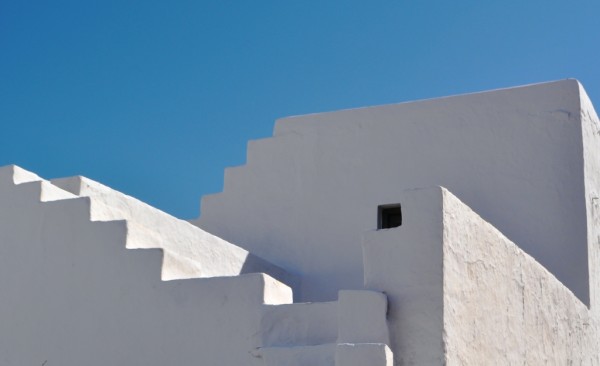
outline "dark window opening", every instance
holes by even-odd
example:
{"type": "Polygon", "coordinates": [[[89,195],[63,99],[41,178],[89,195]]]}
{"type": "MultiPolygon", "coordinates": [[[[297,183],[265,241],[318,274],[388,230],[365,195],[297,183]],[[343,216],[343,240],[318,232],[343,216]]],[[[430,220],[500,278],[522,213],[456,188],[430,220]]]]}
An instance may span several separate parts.
{"type": "Polygon", "coordinates": [[[401,226],[402,222],[402,215],[401,208],[400,204],[390,204],[386,205],[382,205],[378,207],[378,229],[387,229],[401,226]]]}

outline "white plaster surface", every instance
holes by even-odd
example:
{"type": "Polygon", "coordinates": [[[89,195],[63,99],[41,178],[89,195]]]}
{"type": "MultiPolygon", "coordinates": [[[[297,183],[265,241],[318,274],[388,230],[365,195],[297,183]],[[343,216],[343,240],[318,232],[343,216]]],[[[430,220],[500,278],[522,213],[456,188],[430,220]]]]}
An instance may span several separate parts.
{"type": "MultiPolygon", "coordinates": [[[[401,197],[403,208],[403,225],[397,228],[367,232],[364,239],[365,287],[386,292],[389,304],[388,324],[391,336],[390,348],[394,351],[396,365],[483,365],[487,364],[508,365],[600,365],[600,344],[597,305],[594,301],[590,309],[546,269],[443,187],[405,191],[401,197]]],[[[598,280],[592,275],[592,284],[598,280]]]]}
{"type": "Polygon", "coordinates": [[[160,250],[128,250],[125,245],[131,238],[129,221],[121,220],[105,222],[90,221],[90,198],[75,196],[15,166],[0,167],[0,320],[0,364],[4,366],[41,365],[51,366],[100,365],[250,365],[255,358],[249,353],[257,347],[255,335],[259,330],[263,304],[289,302],[292,291],[264,274],[182,280],[163,282],[160,278],[162,256],[160,250]]]}
{"type": "Polygon", "coordinates": [[[346,343],[340,344],[336,347],[336,366],[393,366],[393,356],[389,348],[384,344],[379,343],[365,344],[353,344],[346,343]]]}
{"type": "Polygon", "coordinates": [[[139,240],[128,240],[128,248],[161,248],[164,253],[163,280],[203,277],[230,276],[252,272],[264,272],[292,285],[294,278],[283,270],[252,255],[245,250],[206,232],[184,221],[167,214],[140,201],[87,178],[78,176],[52,180],[52,185],[59,187],[80,197],[90,197],[91,205],[91,219],[95,221],[103,221],[120,219],[129,220],[136,228],[136,234],[140,236],[139,240]]]}
{"type": "Polygon", "coordinates": [[[400,193],[406,189],[439,185],[445,186],[553,273],[583,301],[589,303],[587,280],[586,202],[584,186],[579,84],[574,79],[555,82],[439,99],[287,118],[278,121],[273,138],[249,142],[246,166],[226,169],[223,193],[203,197],[200,218],[195,224],[264,258],[303,277],[301,291],[295,291],[296,300],[309,301],[333,300],[340,289],[361,289],[363,284],[361,238],[363,232],[376,228],[377,205],[398,202],[400,193]]]}
{"type": "MultiPolygon", "coordinates": [[[[258,335],[260,347],[252,354],[268,363],[288,357],[291,362],[306,362],[310,358],[322,359],[327,364],[331,364],[336,356],[335,344],[357,344],[354,353],[363,353],[362,358],[377,360],[382,356],[369,347],[361,348],[358,344],[372,344],[385,345],[390,343],[387,322],[387,297],[380,292],[351,290],[339,292],[338,301],[333,302],[266,305],[263,308],[260,331],[258,335]]],[[[308,365],[322,365],[319,363],[304,363],[308,365]]]]}
{"type": "Polygon", "coordinates": [[[579,84],[579,90],[581,102],[580,116],[582,127],[585,183],[585,194],[587,214],[587,226],[588,260],[590,272],[590,284],[591,310],[595,313],[596,319],[600,319],[600,121],[594,109],[590,100],[582,86],[579,84]]]}
{"type": "Polygon", "coordinates": [[[374,291],[341,290],[338,296],[338,343],[374,343],[389,344],[389,336],[387,324],[387,297],[383,293],[374,291]]]}
{"type": "Polygon", "coordinates": [[[390,347],[394,354],[396,365],[443,365],[444,353],[442,340],[443,325],[442,218],[442,195],[440,187],[405,191],[397,196],[403,204],[403,226],[391,229],[366,232],[364,236],[364,268],[366,288],[385,292],[389,305],[388,323],[390,335],[390,347]]]}
{"type": "Polygon", "coordinates": [[[336,344],[323,344],[325,345],[309,346],[285,347],[279,347],[261,348],[256,355],[260,365],[271,366],[308,366],[312,365],[319,366],[335,366],[335,356],[336,344]]]}
{"type": "Polygon", "coordinates": [[[260,333],[262,345],[271,346],[309,346],[332,343],[335,343],[338,337],[338,302],[324,302],[322,303],[301,303],[282,305],[269,305],[264,307],[260,333]]]}
{"type": "MultiPolygon", "coordinates": [[[[289,287],[265,274],[242,274],[243,259],[252,254],[130,197],[83,177],[54,180],[54,184],[16,166],[0,167],[0,293],[0,364],[10,366],[34,364],[55,365],[196,365],[200,359],[202,365],[334,365],[338,339],[360,338],[369,341],[381,341],[387,333],[385,295],[372,291],[341,291],[339,301],[327,303],[290,304],[293,294],[289,287]],[[188,272],[179,269],[190,263],[168,260],[167,252],[177,253],[199,269],[188,272]],[[160,277],[161,273],[213,278],[187,278],[162,282],[160,277]],[[158,248],[162,250],[128,250],[133,248],[158,248]],[[208,256],[200,250],[213,250],[208,256]]],[[[268,271],[272,266],[255,258],[268,271]]],[[[369,357],[370,348],[365,348],[363,357],[369,357]]]]}
{"type": "Polygon", "coordinates": [[[444,190],[444,231],[443,262],[444,324],[445,365],[600,365],[599,320],[561,283],[543,267],[451,194],[444,190]]]}
{"type": "Polygon", "coordinates": [[[247,166],[227,169],[224,192],[203,199],[203,215],[196,223],[222,236],[224,240],[87,178],[75,177],[47,181],[14,165],[0,169],[0,365],[269,365],[276,366],[441,365],[600,365],[600,122],[582,86],[573,79],[559,82],[435,100],[291,118],[278,122],[274,138],[249,143],[247,166]],[[378,204],[401,203],[403,224],[393,229],[375,230],[378,204]],[[298,277],[303,281],[298,298],[336,301],[292,304],[292,289],[280,281],[296,286],[298,277]],[[445,188],[404,189],[413,186],[429,186],[446,182],[464,201],[445,188]]]}

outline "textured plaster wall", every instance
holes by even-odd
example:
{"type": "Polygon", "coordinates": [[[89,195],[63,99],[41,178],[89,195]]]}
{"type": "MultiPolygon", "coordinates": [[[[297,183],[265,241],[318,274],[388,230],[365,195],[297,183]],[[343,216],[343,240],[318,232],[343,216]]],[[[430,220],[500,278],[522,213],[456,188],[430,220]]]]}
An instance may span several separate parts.
{"type": "Polygon", "coordinates": [[[129,221],[90,222],[90,198],[79,198],[44,181],[30,181],[38,178],[15,167],[0,168],[0,364],[4,366],[43,365],[99,365],[196,366],[251,365],[256,359],[249,353],[259,345],[255,336],[260,330],[263,302],[274,304],[291,300],[289,289],[263,274],[251,274],[234,277],[161,281],[162,250],[126,250],[127,241],[134,240],[129,221]]]}
{"type": "Polygon", "coordinates": [[[446,365],[481,365],[488,364],[511,365],[600,365],[599,320],[562,284],[542,266],[451,194],[444,190],[443,298],[445,361],[446,365]]]}
{"type": "Polygon", "coordinates": [[[588,260],[590,271],[590,283],[591,309],[600,320],[600,122],[590,100],[582,86],[580,84],[579,89],[581,104],[580,115],[582,126],[585,184],[585,196],[587,212],[587,222],[588,230],[587,234],[588,248],[588,260]]]}
{"type": "Polygon", "coordinates": [[[433,188],[404,191],[400,196],[403,207],[403,225],[397,228],[367,232],[363,242],[364,257],[365,287],[386,293],[389,302],[388,323],[395,366],[470,365],[600,365],[599,323],[597,313],[592,311],[552,274],[447,190],[437,187],[433,188]]]}
{"type": "Polygon", "coordinates": [[[584,197],[583,164],[580,119],[579,85],[574,79],[557,82],[440,99],[287,118],[277,122],[273,138],[249,142],[247,165],[226,170],[223,193],[204,197],[202,201],[202,216],[195,223],[205,229],[301,276],[303,281],[301,290],[294,293],[298,300],[333,300],[339,289],[359,289],[363,283],[361,234],[376,227],[378,204],[399,203],[399,196],[404,189],[441,185],[446,187],[552,272],[584,301],[588,302],[586,230],[586,201],[584,197]]]}

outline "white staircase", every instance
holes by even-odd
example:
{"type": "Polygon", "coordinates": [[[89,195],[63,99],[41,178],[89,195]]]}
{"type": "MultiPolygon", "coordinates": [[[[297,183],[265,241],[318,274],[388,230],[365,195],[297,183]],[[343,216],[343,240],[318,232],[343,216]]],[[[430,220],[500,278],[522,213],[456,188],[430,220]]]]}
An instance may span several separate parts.
{"type": "MultiPolygon", "coordinates": [[[[120,336],[114,332],[124,330],[137,335],[124,346],[132,350],[149,342],[166,342],[159,333],[188,334],[186,343],[205,324],[221,324],[221,317],[238,319],[222,327],[238,330],[241,321],[246,332],[255,332],[252,336],[234,335],[247,351],[232,356],[231,366],[248,363],[240,360],[247,356],[257,365],[366,366],[390,366],[392,362],[386,318],[387,300],[384,294],[371,291],[340,291],[337,302],[292,304],[292,290],[282,282],[292,283],[296,280],[283,270],[228,242],[130,197],[84,177],[65,178],[48,181],[15,165],[0,167],[0,219],[17,227],[5,226],[0,233],[0,259],[11,261],[0,270],[0,286],[13,294],[6,295],[13,300],[0,304],[0,321],[8,313],[21,317],[20,307],[32,306],[31,315],[49,324],[35,332],[52,332],[54,321],[75,327],[71,333],[65,333],[72,343],[78,343],[82,359],[95,350],[93,343],[78,335],[90,331],[92,336],[115,337],[113,345],[122,353],[120,336]],[[187,280],[171,281],[169,286],[157,284],[147,263],[156,263],[154,253],[135,263],[121,252],[118,244],[130,249],[160,249],[162,253],[161,280],[187,280]],[[72,305],[70,301],[88,305],[73,308],[82,319],[88,319],[88,312],[122,319],[104,324],[97,329],[95,324],[79,329],[83,324],[59,308],[72,305]],[[211,311],[216,313],[223,303],[239,314],[220,310],[219,318],[211,319],[211,311]],[[127,317],[111,307],[119,305],[132,309],[127,317]],[[49,307],[40,301],[59,302],[60,306],[49,307]],[[26,291],[18,290],[20,284],[36,287],[26,291]],[[26,233],[29,228],[41,228],[41,233],[26,233]],[[98,290],[100,297],[87,293],[85,289],[98,290]],[[113,299],[115,286],[121,289],[118,298],[113,299]],[[170,314],[166,323],[159,314],[170,314]],[[200,278],[214,278],[199,285],[200,278]],[[30,240],[31,246],[15,245],[30,240]],[[256,275],[240,276],[248,272],[256,275]]],[[[21,342],[8,332],[8,338],[0,340],[0,352],[12,358],[0,359],[6,365],[30,364],[39,353],[55,362],[62,357],[72,357],[61,362],[70,366],[78,356],[59,351],[60,340],[49,342],[44,341],[48,335],[25,335],[21,342]],[[10,341],[27,348],[21,350],[9,348],[10,341]]],[[[222,350],[214,349],[215,356],[192,346],[183,353],[174,353],[183,360],[193,359],[196,353],[208,356],[203,365],[223,364],[219,359],[222,350]]],[[[108,363],[147,357],[144,365],[165,364],[156,357],[131,351],[131,355],[113,353],[108,363]]],[[[180,342],[156,354],[164,355],[185,348],[180,342]]],[[[204,330],[198,338],[202,342],[217,342],[200,337],[213,332],[204,330]]],[[[28,330],[17,326],[16,333],[28,330]]]]}
{"type": "Polygon", "coordinates": [[[386,316],[387,310],[387,298],[381,292],[353,290],[344,290],[339,292],[338,301],[332,302],[265,305],[261,321],[260,347],[252,354],[266,366],[307,366],[311,365],[330,366],[391,366],[393,362],[393,355],[388,347],[389,339],[386,316]]]}
{"type": "Polygon", "coordinates": [[[266,273],[291,285],[294,279],[283,270],[218,237],[201,230],[187,222],[176,218],[140,201],[85,177],[76,176],[50,180],[53,185],[82,198],[89,198],[91,207],[90,216],[92,221],[128,220],[134,232],[132,236],[135,240],[128,240],[127,248],[136,249],[161,248],[164,254],[164,264],[162,268],[162,280],[227,276],[233,276],[245,273],[258,272],[266,273]]]}

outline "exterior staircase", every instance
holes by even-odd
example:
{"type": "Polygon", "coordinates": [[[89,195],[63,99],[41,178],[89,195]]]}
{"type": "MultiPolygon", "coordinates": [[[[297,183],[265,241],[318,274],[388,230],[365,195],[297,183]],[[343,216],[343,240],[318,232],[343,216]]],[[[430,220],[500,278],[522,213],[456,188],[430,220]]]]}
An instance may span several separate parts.
{"type": "Polygon", "coordinates": [[[341,290],[338,295],[338,300],[333,302],[300,303],[275,305],[265,305],[262,314],[260,340],[261,345],[252,354],[263,361],[264,366],[303,366],[308,365],[341,366],[367,365],[374,366],[392,366],[394,357],[388,347],[389,337],[387,322],[387,297],[380,292],[361,290],[341,290]]]}
{"type": "Polygon", "coordinates": [[[51,184],[82,199],[90,201],[91,208],[90,213],[92,221],[126,220],[132,229],[132,235],[139,237],[127,242],[127,249],[140,249],[159,248],[163,250],[162,280],[227,276],[233,276],[246,273],[263,272],[284,282],[293,282],[293,278],[282,269],[275,266],[228,242],[195,227],[184,220],[180,220],[142,202],[85,177],[76,176],[67,178],[53,179],[51,184]]]}
{"type": "MultiPolygon", "coordinates": [[[[152,313],[190,312],[190,308],[173,308],[172,297],[164,297],[165,293],[202,288],[206,293],[190,293],[200,306],[212,296],[226,300],[241,295],[230,292],[245,288],[242,299],[258,310],[249,310],[248,315],[232,314],[228,316],[247,322],[244,329],[257,329],[247,343],[256,346],[247,352],[256,365],[302,365],[325,366],[392,365],[386,317],[387,301],[385,294],[371,291],[340,291],[338,301],[319,303],[292,303],[292,290],[287,284],[293,285],[296,279],[284,270],[252,254],[185,221],[180,220],[135,199],[84,177],[61,178],[49,181],[14,165],[0,167],[0,220],[19,212],[18,226],[0,231],[0,254],[25,259],[35,256],[45,266],[56,268],[55,262],[66,269],[58,271],[63,278],[72,278],[71,267],[81,265],[74,273],[84,273],[81,279],[74,279],[76,285],[88,288],[87,280],[105,284],[122,282],[130,286],[120,306],[162,294],[157,304],[134,305],[131,310],[152,313]],[[98,248],[95,243],[121,243],[121,235],[126,249],[158,249],[162,250],[161,279],[173,284],[167,287],[154,284],[145,264],[129,262],[114,257],[114,246],[108,244],[108,249],[98,248]],[[74,247],[49,239],[39,238],[46,253],[39,253],[39,246],[10,248],[29,227],[48,227],[54,225],[53,217],[59,217],[61,226],[49,230],[62,233],[57,238],[73,238],[74,247]],[[105,267],[106,258],[94,260],[94,251],[105,253],[116,262],[105,267]],[[110,267],[120,273],[108,273],[101,280],[96,277],[110,267]],[[218,280],[198,287],[198,282],[210,278],[218,280]],[[41,221],[34,225],[26,220],[41,221]]],[[[61,285],[62,290],[52,293],[56,277],[54,273],[47,281],[35,275],[32,283],[50,289],[52,300],[62,304],[66,300],[56,297],[59,292],[79,298],[84,290],[70,289],[71,283],[61,285]]],[[[16,267],[29,282],[31,278],[29,263],[16,262],[0,273],[0,277],[12,292],[19,285],[7,273],[19,278],[14,272],[16,267]]],[[[1,363],[9,365],[27,363],[37,353],[30,351],[4,350],[0,344],[0,353],[10,354],[1,363]]],[[[6,307],[30,306],[24,298],[41,296],[38,290],[32,290],[31,295],[0,305],[0,317],[6,307]]],[[[189,324],[176,328],[181,332],[197,329],[206,324],[206,320],[190,318],[189,314],[180,317],[189,320],[189,324]]],[[[23,347],[35,347],[38,338],[23,335],[23,347]]],[[[51,342],[42,347],[49,353],[58,352],[54,358],[65,356],[51,342]]],[[[108,289],[109,296],[97,310],[118,305],[109,297],[113,289],[108,289]]],[[[68,313],[61,312],[56,320],[67,326],[62,317],[68,322],[75,321],[68,313]]],[[[124,327],[128,331],[141,332],[135,322],[124,327]]],[[[140,315],[140,322],[157,319],[156,315],[140,315]]],[[[124,329],[117,323],[101,330],[106,331],[124,329]]],[[[53,325],[53,317],[33,313],[53,325]]],[[[87,317],[86,309],[77,307],[76,311],[87,317]]],[[[89,346],[84,337],[79,337],[80,345],[89,346]]],[[[220,364],[224,361],[206,361],[207,365],[220,364]]],[[[83,358],[92,352],[81,349],[83,358]]],[[[93,334],[101,331],[91,324],[93,334]]],[[[156,256],[142,256],[147,261],[156,256]]],[[[149,323],[141,328],[153,329],[149,323]]],[[[135,360],[134,351],[131,356],[123,356],[135,360]]],[[[232,306],[243,309],[245,304],[232,306]]],[[[35,268],[41,273],[48,269],[35,268]]],[[[230,329],[238,329],[234,322],[230,329]]],[[[156,360],[156,366],[165,362],[156,360]]],[[[218,360],[219,356],[206,355],[218,360]]],[[[190,356],[180,355],[183,360],[190,356]]],[[[196,311],[207,311],[201,307],[196,311]]]]}

